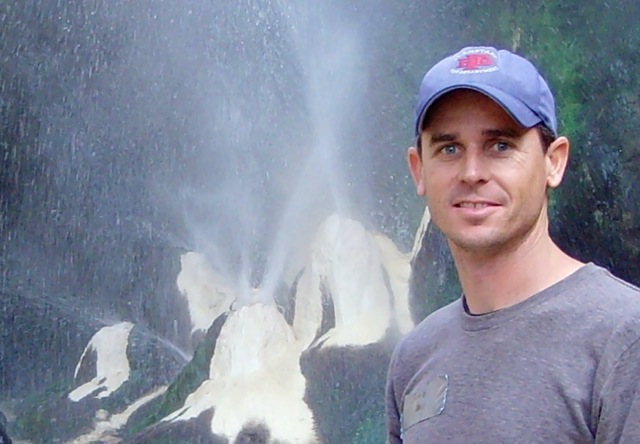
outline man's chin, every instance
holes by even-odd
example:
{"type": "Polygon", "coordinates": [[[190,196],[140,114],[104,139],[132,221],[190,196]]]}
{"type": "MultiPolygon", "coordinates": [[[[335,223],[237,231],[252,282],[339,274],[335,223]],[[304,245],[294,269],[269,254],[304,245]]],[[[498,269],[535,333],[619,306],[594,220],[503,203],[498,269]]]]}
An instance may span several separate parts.
{"type": "Polygon", "coordinates": [[[504,240],[500,237],[494,235],[486,234],[487,235],[465,236],[454,236],[448,237],[449,244],[452,251],[469,254],[477,254],[490,255],[500,251],[504,245],[504,240]]]}

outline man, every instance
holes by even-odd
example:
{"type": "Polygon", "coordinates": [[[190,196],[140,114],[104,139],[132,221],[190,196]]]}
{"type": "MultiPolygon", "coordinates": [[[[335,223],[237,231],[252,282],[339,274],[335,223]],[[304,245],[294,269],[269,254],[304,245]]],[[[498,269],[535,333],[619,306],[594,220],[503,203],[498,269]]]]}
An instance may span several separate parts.
{"type": "Polygon", "coordinates": [[[508,51],[485,47],[469,47],[437,63],[424,77],[418,95],[415,147],[408,149],[408,163],[419,195],[424,196],[433,221],[447,237],[463,289],[462,298],[430,315],[399,343],[390,364],[387,386],[387,443],[640,443],[640,291],[592,263],[584,264],[563,253],[550,237],[548,229],[548,191],[561,183],[569,152],[569,140],[558,136],[554,100],[545,80],[530,62],[508,51]]]}

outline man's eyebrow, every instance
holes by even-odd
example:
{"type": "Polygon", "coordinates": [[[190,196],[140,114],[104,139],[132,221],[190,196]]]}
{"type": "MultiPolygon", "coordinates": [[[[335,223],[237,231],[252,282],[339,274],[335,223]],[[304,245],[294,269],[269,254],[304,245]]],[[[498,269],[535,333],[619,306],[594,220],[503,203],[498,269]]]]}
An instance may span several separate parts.
{"type": "Polygon", "coordinates": [[[497,138],[518,138],[522,135],[523,131],[518,131],[514,129],[508,128],[500,128],[498,129],[486,129],[482,131],[482,135],[497,138]]]}
{"type": "MultiPolygon", "coordinates": [[[[522,136],[523,132],[516,129],[508,128],[492,128],[490,129],[486,129],[482,131],[483,136],[494,138],[509,138],[514,139],[522,136]]],[[[459,134],[455,133],[443,133],[435,133],[431,135],[429,142],[432,145],[444,142],[455,142],[459,138],[459,134]]]]}
{"type": "Polygon", "coordinates": [[[444,142],[451,142],[455,141],[458,137],[458,135],[457,134],[445,133],[436,133],[432,135],[430,139],[430,143],[433,144],[444,142]]]}

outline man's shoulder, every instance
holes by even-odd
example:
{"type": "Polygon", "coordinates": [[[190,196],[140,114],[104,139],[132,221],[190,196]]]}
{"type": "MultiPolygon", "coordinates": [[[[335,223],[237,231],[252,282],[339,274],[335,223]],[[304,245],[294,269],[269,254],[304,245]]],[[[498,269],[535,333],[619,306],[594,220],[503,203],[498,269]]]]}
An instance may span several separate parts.
{"type": "Polygon", "coordinates": [[[588,275],[592,284],[594,283],[598,285],[600,290],[609,291],[613,291],[617,294],[628,296],[633,296],[637,297],[640,296],[640,288],[620,278],[613,274],[607,269],[592,263],[590,263],[584,266],[591,272],[588,275]]]}
{"type": "Polygon", "coordinates": [[[634,285],[614,275],[608,270],[593,264],[588,264],[583,278],[573,290],[577,310],[588,310],[609,319],[614,322],[619,319],[636,318],[640,321],[640,289],[634,285]]]}
{"type": "Polygon", "coordinates": [[[606,342],[604,348],[604,356],[609,355],[612,359],[616,359],[632,345],[640,340],[640,289],[634,285],[616,276],[604,268],[589,264],[591,271],[581,284],[583,288],[583,296],[577,295],[575,311],[584,319],[590,319],[599,321],[593,327],[606,336],[606,342]]]}

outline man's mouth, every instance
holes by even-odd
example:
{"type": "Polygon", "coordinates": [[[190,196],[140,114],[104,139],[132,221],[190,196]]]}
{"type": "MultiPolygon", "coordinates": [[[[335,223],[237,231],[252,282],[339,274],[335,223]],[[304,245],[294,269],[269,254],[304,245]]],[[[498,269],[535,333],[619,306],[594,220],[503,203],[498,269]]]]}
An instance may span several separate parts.
{"type": "Polygon", "coordinates": [[[481,209],[486,208],[491,206],[495,206],[495,204],[493,204],[486,202],[460,202],[455,205],[456,207],[474,209],[481,209]]]}

